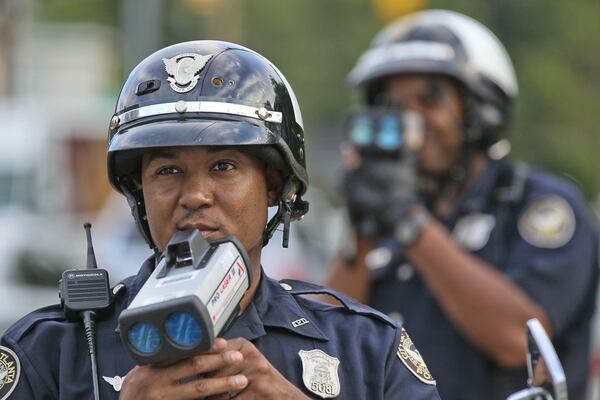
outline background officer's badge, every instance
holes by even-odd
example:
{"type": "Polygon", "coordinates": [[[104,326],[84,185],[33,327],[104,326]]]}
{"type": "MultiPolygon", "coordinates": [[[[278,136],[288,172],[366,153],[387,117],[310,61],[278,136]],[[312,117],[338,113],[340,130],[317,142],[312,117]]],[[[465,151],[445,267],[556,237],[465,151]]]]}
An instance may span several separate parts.
{"type": "Polygon", "coordinates": [[[400,337],[400,343],[396,354],[405,365],[418,379],[427,384],[434,385],[437,383],[429,371],[425,362],[405,330],[402,329],[400,337]]]}
{"type": "Polygon", "coordinates": [[[4,400],[8,398],[16,386],[20,375],[20,363],[18,358],[12,350],[0,345],[0,400],[4,400]]]}
{"type": "Polygon", "coordinates": [[[457,242],[461,244],[466,250],[475,251],[479,250],[485,246],[489,240],[492,231],[496,223],[496,218],[492,215],[480,213],[472,213],[461,218],[456,224],[453,230],[453,236],[457,242]]]}
{"type": "Polygon", "coordinates": [[[521,215],[518,222],[518,229],[521,236],[529,243],[537,247],[548,248],[557,248],[566,244],[572,237],[575,231],[575,218],[573,210],[567,201],[560,197],[554,195],[550,195],[537,200],[530,204],[521,215]]]}
{"type": "Polygon", "coordinates": [[[201,71],[213,55],[208,55],[204,56],[199,54],[189,53],[184,53],[169,59],[163,58],[166,71],[170,75],[167,79],[170,83],[170,87],[175,91],[179,93],[183,93],[191,91],[197,84],[199,77],[198,73],[201,71]]]}
{"type": "Polygon", "coordinates": [[[303,381],[306,387],[313,393],[322,398],[336,398],[340,393],[340,384],[338,374],[339,359],[330,356],[320,350],[317,349],[309,351],[300,350],[298,353],[302,361],[303,371],[303,381]]]}

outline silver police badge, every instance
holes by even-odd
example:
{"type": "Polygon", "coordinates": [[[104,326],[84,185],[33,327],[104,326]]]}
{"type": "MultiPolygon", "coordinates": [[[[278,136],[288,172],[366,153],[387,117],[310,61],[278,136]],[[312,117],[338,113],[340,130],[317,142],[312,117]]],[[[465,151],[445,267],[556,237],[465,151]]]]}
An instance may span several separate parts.
{"type": "Polygon", "coordinates": [[[165,65],[166,72],[170,75],[167,79],[170,83],[170,87],[175,91],[179,93],[185,93],[191,91],[197,84],[199,77],[199,73],[205,66],[207,62],[211,59],[212,55],[203,55],[191,53],[185,53],[173,57],[169,59],[165,58],[162,59],[165,65]]]}
{"type": "Polygon", "coordinates": [[[462,245],[466,249],[470,251],[477,251],[483,248],[489,240],[492,231],[496,224],[495,216],[489,214],[477,213],[471,213],[461,218],[456,224],[453,230],[452,234],[456,241],[462,245]]]}
{"type": "Polygon", "coordinates": [[[15,388],[19,379],[20,373],[20,363],[16,354],[10,349],[0,345],[0,400],[8,399],[15,388]]]}
{"type": "Polygon", "coordinates": [[[340,393],[340,384],[338,374],[339,359],[330,356],[318,349],[309,351],[301,350],[298,353],[301,359],[303,368],[303,381],[308,390],[322,398],[336,398],[340,393]]]}

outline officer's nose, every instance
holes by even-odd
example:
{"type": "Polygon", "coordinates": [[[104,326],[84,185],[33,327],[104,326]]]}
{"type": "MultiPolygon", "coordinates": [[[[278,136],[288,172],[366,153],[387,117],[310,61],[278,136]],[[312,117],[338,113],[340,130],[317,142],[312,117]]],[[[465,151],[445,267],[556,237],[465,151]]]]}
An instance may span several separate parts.
{"type": "Polygon", "coordinates": [[[200,174],[189,174],[183,181],[180,195],[178,205],[188,210],[193,210],[210,207],[214,204],[214,188],[209,179],[205,176],[200,176],[200,174]]]}

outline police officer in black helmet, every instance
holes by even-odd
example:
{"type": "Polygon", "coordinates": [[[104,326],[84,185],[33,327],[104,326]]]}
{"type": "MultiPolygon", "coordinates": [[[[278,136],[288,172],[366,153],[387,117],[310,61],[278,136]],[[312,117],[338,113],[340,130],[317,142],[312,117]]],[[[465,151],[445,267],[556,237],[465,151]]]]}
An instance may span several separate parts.
{"type": "Polygon", "coordinates": [[[348,141],[343,148],[346,165],[344,188],[357,245],[342,252],[334,267],[328,284],[405,323],[437,379],[441,397],[448,400],[501,399],[523,387],[527,376],[525,369],[525,321],[537,317],[553,339],[566,372],[570,398],[583,400],[589,351],[590,327],[596,286],[595,235],[590,216],[577,189],[570,182],[507,158],[510,149],[506,134],[518,88],[511,61],[497,38],[485,27],[469,17],[449,11],[429,10],[407,16],[384,27],[350,73],[350,80],[362,93],[366,107],[350,119],[348,141]],[[368,152],[379,145],[381,116],[394,112],[419,115],[424,136],[398,155],[368,152]]]}
{"type": "MultiPolygon", "coordinates": [[[[163,251],[174,232],[196,228],[209,241],[235,235],[248,252],[253,276],[252,285],[241,301],[241,313],[223,338],[216,339],[212,350],[167,366],[135,366],[116,331],[118,315],[128,306],[155,267],[156,255],[147,260],[136,275],[115,286],[112,312],[96,321],[98,367],[101,399],[197,399],[201,398],[280,399],[322,398],[366,399],[400,398],[439,399],[433,378],[402,326],[372,309],[328,289],[298,281],[273,281],[261,270],[261,250],[281,222],[287,232],[290,221],[297,220],[309,210],[302,198],[309,184],[305,169],[304,138],[300,110],[291,87],[276,67],[259,54],[235,44],[213,41],[199,41],[172,45],[151,55],[134,69],[122,89],[109,130],[108,167],[110,183],[127,198],[140,231],[157,254],[163,251]],[[331,294],[343,301],[340,308],[302,298],[306,293],[331,294]],[[277,206],[277,213],[267,222],[269,206],[277,206]]],[[[92,398],[92,370],[82,324],[66,321],[59,306],[51,306],[26,316],[7,331],[0,344],[0,361],[4,367],[0,398],[29,399],[83,399],[92,398]]]]}

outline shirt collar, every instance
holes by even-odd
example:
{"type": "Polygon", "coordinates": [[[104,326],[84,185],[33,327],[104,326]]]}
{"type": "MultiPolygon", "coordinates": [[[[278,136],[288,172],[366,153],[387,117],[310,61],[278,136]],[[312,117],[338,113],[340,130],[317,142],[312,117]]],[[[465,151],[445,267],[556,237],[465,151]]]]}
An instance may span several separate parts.
{"type": "Polygon", "coordinates": [[[460,208],[460,213],[477,212],[483,212],[485,209],[489,201],[489,196],[493,193],[501,168],[502,160],[488,160],[484,170],[467,192],[460,208]]]}
{"type": "Polygon", "coordinates": [[[127,302],[127,307],[129,306],[144,284],[152,273],[155,267],[155,255],[153,255],[145,260],[137,274],[133,278],[131,282],[127,286],[127,291],[128,295],[127,302]]]}

